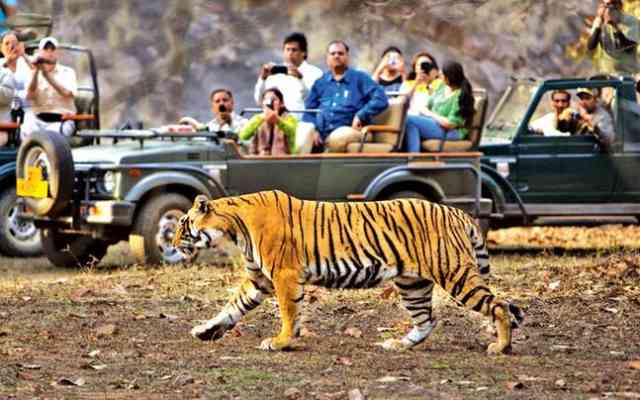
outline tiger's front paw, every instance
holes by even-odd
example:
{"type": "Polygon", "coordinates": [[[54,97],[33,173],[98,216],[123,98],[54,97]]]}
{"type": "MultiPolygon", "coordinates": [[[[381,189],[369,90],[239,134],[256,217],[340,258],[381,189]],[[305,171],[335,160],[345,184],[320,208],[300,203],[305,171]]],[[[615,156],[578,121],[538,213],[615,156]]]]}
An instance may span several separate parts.
{"type": "Polygon", "coordinates": [[[492,343],[488,346],[487,350],[487,354],[490,355],[508,354],[511,353],[511,346],[509,345],[505,346],[498,343],[492,343]]]}
{"type": "Polygon", "coordinates": [[[230,329],[230,328],[224,325],[213,325],[203,324],[194,327],[191,331],[191,335],[201,340],[206,341],[216,340],[222,337],[226,331],[230,329]]]}
{"type": "Polygon", "coordinates": [[[379,346],[386,350],[393,351],[404,351],[410,348],[410,347],[405,344],[402,340],[394,339],[388,339],[383,342],[375,344],[379,346]]]}
{"type": "Polygon", "coordinates": [[[291,343],[290,340],[281,340],[276,337],[264,339],[261,343],[259,347],[261,350],[270,351],[278,351],[283,350],[289,348],[291,343]]]}

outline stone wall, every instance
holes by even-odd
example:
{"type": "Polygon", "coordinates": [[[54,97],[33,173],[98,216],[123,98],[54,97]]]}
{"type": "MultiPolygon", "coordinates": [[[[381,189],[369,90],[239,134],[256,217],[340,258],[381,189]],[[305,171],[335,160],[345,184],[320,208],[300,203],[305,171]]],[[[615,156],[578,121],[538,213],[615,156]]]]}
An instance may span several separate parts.
{"type": "Polygon", "coordinates": [[[23,11],[52,14],[54,18],[54,34],[65,41],[91,47],[97,57],[102,95],[102,123],[104,127],[114,126],[127,118],[142,119],[147,126],[176,121],[181,115],[190,115],[206,121],[209,117],[207,96],[213,87],[228,86],[235,92],[237,108],[253,106],[252,92],[259,66],[262,62],[279,60],[282,37],[293,30],[305,31],[310,41],[309,61],[324,68],[324,50],[328,40],[343,38],[352,46],[352,65],[371,71],[380,52],[388,45],[400,46],[408,55],[425,48],[439,59],[454,58],[462,62],[474,84],[488,89],[493,100],[505,87],[510,75],[552,77],[590,74],[591,65],[588,60],[579,62],[567,55],[566,47],[577,41],[584,30],[584,19],[595,10],[596,0],[307,0],[303,1],[247,0],[231,1],[191,0],[24,0],[21,5],[23,11]]]}

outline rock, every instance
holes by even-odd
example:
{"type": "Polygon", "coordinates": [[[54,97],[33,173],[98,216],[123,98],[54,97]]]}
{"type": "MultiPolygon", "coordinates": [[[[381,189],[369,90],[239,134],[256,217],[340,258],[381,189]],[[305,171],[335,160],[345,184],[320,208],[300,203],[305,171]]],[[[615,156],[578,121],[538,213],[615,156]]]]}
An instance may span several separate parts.
{"type": "Polygon", "coordinates": [[[293,387],[294,388],[289,388],[285,390],[284,395],[287,400],[302,400],[304,397],[302,392],[298,389],[293,387]]]}

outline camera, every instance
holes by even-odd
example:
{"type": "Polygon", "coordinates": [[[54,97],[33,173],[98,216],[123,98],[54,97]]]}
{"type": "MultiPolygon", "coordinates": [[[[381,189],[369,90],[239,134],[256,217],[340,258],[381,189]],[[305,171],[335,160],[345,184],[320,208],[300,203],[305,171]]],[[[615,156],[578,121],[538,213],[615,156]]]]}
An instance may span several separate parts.
{"type": "Polygon", "coordinates": [[[32,63],[35,65],[49,64],[53,64],[55,63],[47,59],[40,57],[39,57],[32,63]]]}
{"type": "Polygon", "coordinates": [[[431,70],[435,68],[435,65],[430,62],[426,61],[424,61],[420,63],[420,68],[423,72],[428,74],[431,70]]]}
{"type": "Polygon", "coordinates": [[[273,65],[275,66],[271,67],[270,72],[271,75],[280,74],[287,74],[288,72],[288,67],[285,65],[273,65]]]}
{"type": "Polygon", "coordinates": [[[272,110],[274,109],[274,98],[271,96],[268,97],[263,100],[263,105],[268,108],[272,110]]]}
{"type": "Polygon", "coordinates": [[[218,112],[223,113],[228,111],[225,105],[224,104],[220,104],[218,107],[218,112]]]}

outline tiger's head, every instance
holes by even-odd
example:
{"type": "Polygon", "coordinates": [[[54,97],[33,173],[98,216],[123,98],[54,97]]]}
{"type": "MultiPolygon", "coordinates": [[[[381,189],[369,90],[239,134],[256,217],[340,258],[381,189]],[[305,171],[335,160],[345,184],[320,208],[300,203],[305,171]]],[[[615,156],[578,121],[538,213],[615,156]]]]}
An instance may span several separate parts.
{"type": "Polygon", "coordinates": [[[214,212],[214,205],[215,201],[211,201],[204,195],[197,196],[191,209],[184,215],[180,219],[173,239],[172,244],[176,249],[187,257],[192,257],[199,249],[206,248],[215,247],[229,230],[226,220],[214,212]]]}

